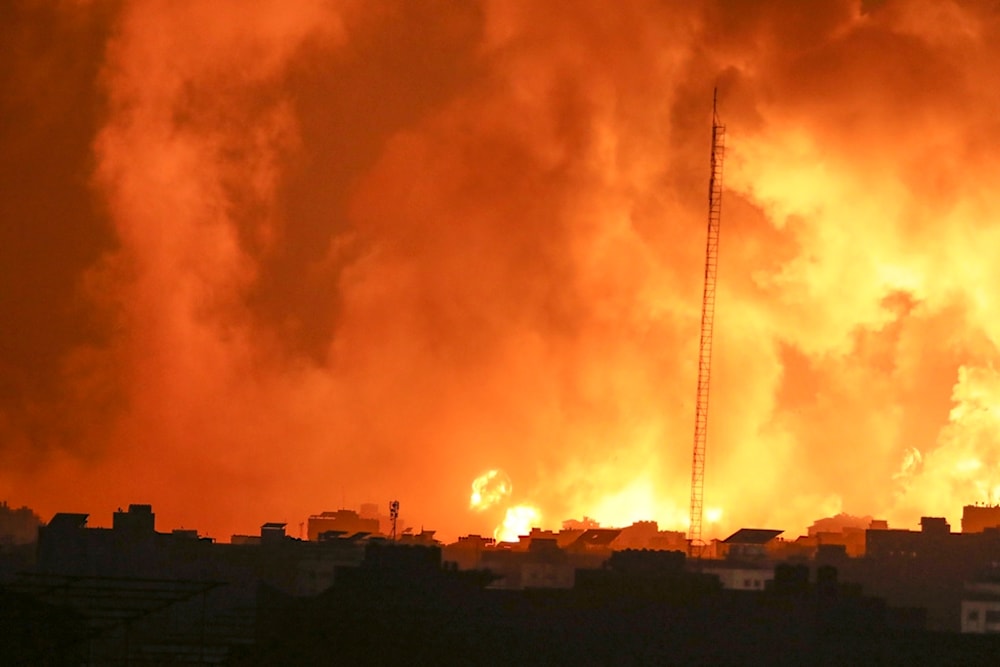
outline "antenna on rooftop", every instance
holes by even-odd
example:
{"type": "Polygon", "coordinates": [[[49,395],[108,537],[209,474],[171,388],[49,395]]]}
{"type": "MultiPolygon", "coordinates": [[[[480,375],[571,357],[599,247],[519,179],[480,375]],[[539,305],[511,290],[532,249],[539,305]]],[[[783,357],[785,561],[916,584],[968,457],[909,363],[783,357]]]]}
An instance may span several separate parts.
{"type": "Polygon", "coordinates": [[[391,538],[394,542],[397,538],[397,523],[399,512],[399,500],[392,500],[389,505],[391,524],[391,538]]]}

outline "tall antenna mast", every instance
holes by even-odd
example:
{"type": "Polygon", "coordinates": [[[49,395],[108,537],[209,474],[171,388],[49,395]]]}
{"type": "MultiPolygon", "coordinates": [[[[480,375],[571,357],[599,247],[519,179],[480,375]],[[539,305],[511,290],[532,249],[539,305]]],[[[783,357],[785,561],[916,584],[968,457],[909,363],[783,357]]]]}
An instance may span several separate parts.
{"type": "Polygon", "coordinates": [[[711,164],[708,193],[709,205],[704,282],[699,348],[698,372],[691,485],[689,546],[689,554],[700,557],[704,544],[702,536],[703,503],[712,345],[717,281],[723,174],[723,161],[725,146],[725,127],[720,121],[717,109],[717,87],[713,93],[711,164]]]}

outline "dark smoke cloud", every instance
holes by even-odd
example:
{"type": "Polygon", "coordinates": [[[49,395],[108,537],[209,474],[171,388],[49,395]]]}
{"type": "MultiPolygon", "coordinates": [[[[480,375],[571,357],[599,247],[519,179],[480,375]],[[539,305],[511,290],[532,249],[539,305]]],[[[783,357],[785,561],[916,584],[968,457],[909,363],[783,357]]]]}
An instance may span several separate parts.
{"type": "Polygon", "coordinates": [[[32,475],[55,452],[67,449],[87,453],[100,446],[93,418],[113,410],[115,387],[101,381],[94,347],[106,341],[106,329],[81,290],[80,275],[114,245],[114,238],[88,185],[95,165],[89,144],[103,119],[104,103],[96,81],[114,7],[111,3],[89,8],[41,2],[11,2],[0,7],[0,39],[4,62],[0,78],[0,251],[0,437],[5,467],[32,475]]]}

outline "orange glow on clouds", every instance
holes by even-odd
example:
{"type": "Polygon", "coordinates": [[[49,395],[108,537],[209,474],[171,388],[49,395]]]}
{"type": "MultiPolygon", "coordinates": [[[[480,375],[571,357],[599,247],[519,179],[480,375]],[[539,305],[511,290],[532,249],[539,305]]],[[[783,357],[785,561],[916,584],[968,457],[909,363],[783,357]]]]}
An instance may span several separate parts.
{"type": "Polygon", "coordinates": [[[0,296],[8,325],[0,334],[0,495],[38,510],[90,512],[96,525],[128,502],[152,502],[163,530],[184,525],[223,539],[270,521],[296,522],[315,512],[399,498],[406,525],[426,525],[445,538],[590,516],[609,526],[654,519],[666,530],[687,527],[712,90],[718,84],[727,145],[705,496],[709,539],[747,525],[802,533],[815,519],[845,511],[912,528],[922,514],[946,515],[955,527],[964,503],[1000,500],[1000,320],[994,286],[1000,283],[1000,156],[992,149],[1000,115],[1000,12],[986,3],[911,0],[736,3],[578,3],[567,13],[547,3],[266,2],[145,0],[16,9],[0,29],[18,48],[4,51],[3,111],[23,132],[0,143],[4,200],[0,264],[11,269],[0,296]],[[485,470],[500,472],[469,494],[469,480],[485,470]]]}

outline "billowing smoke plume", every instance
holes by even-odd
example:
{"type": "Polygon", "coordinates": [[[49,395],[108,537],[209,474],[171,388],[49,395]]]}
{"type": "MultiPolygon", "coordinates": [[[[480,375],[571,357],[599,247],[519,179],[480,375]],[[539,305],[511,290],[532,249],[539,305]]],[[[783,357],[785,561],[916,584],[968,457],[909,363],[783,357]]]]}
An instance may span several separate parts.
{"type": "Polygon", "coordinates": [[[127,502],[152,502],[166,527],[188,525],[218,537],[340,506],[399,499],[403,518],[450,535],[494,530],[469,504],[469,483],[485,470],[503,469],[512,483],[511,503],[533,507],[549,526],[586,515],[610,525],[652,518],[681,530],[687,518],[713,86],[729,131],[705,498],[719,534],[747,524],[801,531],[819,517],[845,512],[912,526],[921,514],[957,516],[963,503],[998,499],[995,346],[1000,334],[992,286],[1000,283],[997,172],[999,13],[981,3],[854,0],[686,3],[575,3],[572,8],[538,2],[68,2],[49,5],[23,0],[5,10],[4,116],[24,121],[2,134],[3,220],[5,281],[0,414],[0,492],[41,511],[90,511],[96,518],[127,502]]]}

